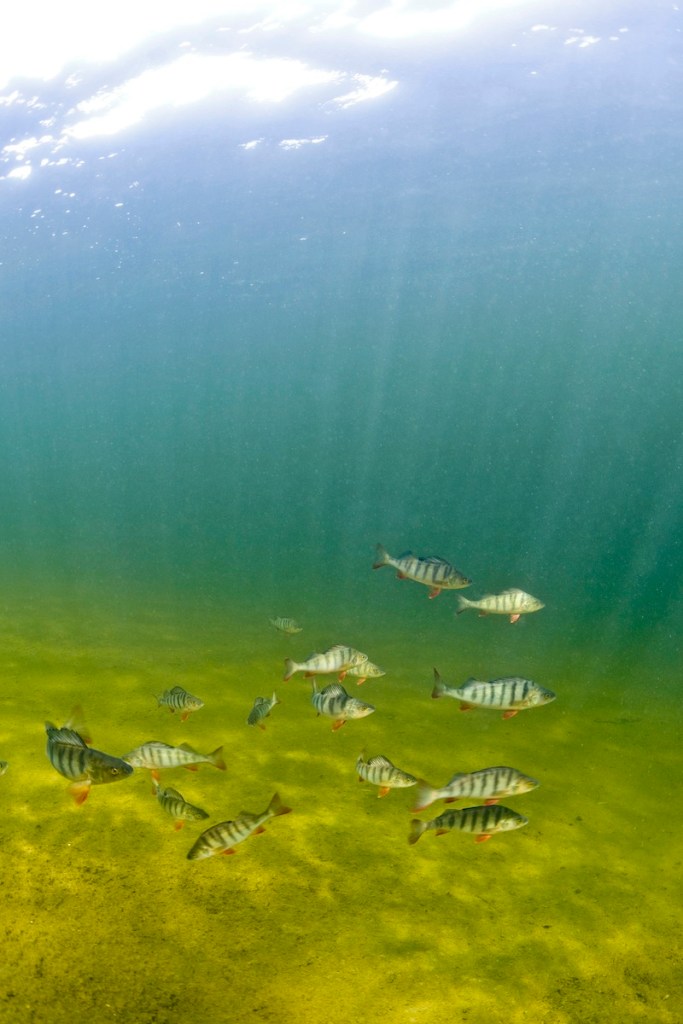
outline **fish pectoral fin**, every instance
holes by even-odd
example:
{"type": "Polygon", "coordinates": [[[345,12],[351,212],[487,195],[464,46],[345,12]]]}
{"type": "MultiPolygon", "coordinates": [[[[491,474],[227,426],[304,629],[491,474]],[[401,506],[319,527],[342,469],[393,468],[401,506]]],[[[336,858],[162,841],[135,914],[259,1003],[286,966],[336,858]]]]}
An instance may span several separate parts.
{"type": "Polygon", "coordinates": [[[431,599],[438,597],[441,592],[441,588],[437,587],[435,587],[429,592],[428,597],[431,599]]]}
{"type": "Polygon", "coordinates": [[[87,782],[75,783],[69,786],[69,791],[75,802],[79,806],[85,802],[89,794],[91,786],[91,782],[88,780],[87,782]]]}
{"type": "Polygon", "coordinates": [[[386,786],[380,786],[378,794],[378,798],[384,797],[390,793],[392,787],[386,786]]]}
{"type": "Polygon", "coordinates": [[[332,729],[332,731],[337,731],[343,727],[345,723],[346,719],[339,719],[333,724],[332,729]]]}
{"type": "Polygon", "coordinates": [[[510,615],[510,619],[509,620],[511,624],[513,624],[517,622],[520,618],[520,613],[515,613],[510,615]]]}
{"type": "Polygon", "coordinates": [[[510,709],[505,711],[502,715],[503,719],[508,719],[517,715],[519,710],[515,709],[510,709]]]}
{"type": "Polygon", "coordinates": [[[477,843],[482,843],[487,841],[491,839],[491,834],[483,834],[476,836],[475,841],[477,843]]]}
{"type": "Polygon", "coordinates": [[[500,799],[496,798],[489,798],[484,801],[484,806],[488,806],[498,804],[500,799]]]}

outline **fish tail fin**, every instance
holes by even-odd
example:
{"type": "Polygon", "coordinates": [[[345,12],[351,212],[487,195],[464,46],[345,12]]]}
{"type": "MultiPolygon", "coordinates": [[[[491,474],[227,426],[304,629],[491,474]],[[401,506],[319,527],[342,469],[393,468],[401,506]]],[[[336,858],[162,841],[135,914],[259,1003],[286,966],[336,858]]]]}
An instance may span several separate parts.
{"type": "Polygon", "coordinates": [[[417,819],[413,819],[411,822],[411,826],[408,841],[411,845],[416,843],[427,827],[427,823],[417,819]]]}
{"type": "Polygon", "coordinates": [[[207,756],[213,765],[220,770],[226,770],[226,765],[223,756],[223,747],[222,745],[207,756]]]}
{"type": "Polygon", "coordinates": [[[277,816],[286,814],[291,812],[293,808],[284,805],[277,791],[273,796],[268,806],[268,813],[272,816],[277,816]]]}
{"type": "Polygon", "coordinates": [[[433,803],[437,799],[436,795],[438,791],[423,779],[418,779],[418,784],[415,796],[415,801],[414,805],[411,809],[412,813],[420,812],[433,803]]]}
{"type": "Polygon", "coordinates": [[[457,597],[459,606],[455,614],[458,615],[468,608],[472,607],[473,603],[468,599],[462,595],[458,594],[457,597]]]}
{"type": "Polygon", "coordinates": [[[376,558],[372,568],[377,569],[390,564],[390,556],[384,547],[379,542],[376,546],[376,558]]]}
{"type": "Polygon", "coordinates": [[[436,668],[433,669],[434,675],[434,685],[431,696],[435,699],[442,697],[446,691],[446,687],[441,678],[436,668]]]}
{"type": "Polygon", "coordinates": [[[296,664],[291,658],[285,658],[285,673],[283,679],[284,681],[288,681],[296,671],[298,666],[296,664]]]}

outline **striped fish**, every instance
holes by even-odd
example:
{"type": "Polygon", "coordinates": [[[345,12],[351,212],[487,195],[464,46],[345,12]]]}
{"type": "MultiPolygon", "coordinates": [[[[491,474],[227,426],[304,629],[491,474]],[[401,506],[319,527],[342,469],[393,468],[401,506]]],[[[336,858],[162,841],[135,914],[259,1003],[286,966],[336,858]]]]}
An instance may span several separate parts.
{"type": "Polygon", "coordinates": [[[368,678],[380,678],[386,674],[381,668],[368,660],[359,665],[353,666],[347,670],[346,675],[351,676],[358,677],[357,684],[360,685],[368,678]]]}
{"type": "Polygon", "coordinates": [[[543,602],[519,589],[512,588],[495,595],[488,595],[478,600],[469,600],[462,595],[458,595],[459,607],[457,615],[470,608],[478,610],[480,615],[497,614],[509,615],[511,624],[517,622],[522,614],[534,612],[546,607],[543,602]]]}
{"type": "Polygon", "coordinates": [[[180,686],[174,686],[171,690],[166,690],[157,698],[158,706],[167,706],[171,712],[181,711],[181,721],[186,721],[191,713],[204,707],[204,702],[199,698],[190,694],[180,686]]]}
{"type": "Polygon", "coordinates": [[[419,779],[416,794],[416,801],[412,811],[417,812],[423,810],[437,800],[444,799],[447,803],[462,799],[477,799],[488,805],[496,803],[503,797],[515,796],[531,791],[540,784],[536,781],[513,768],[497,766],[468,773],[457,773],[441,788],[432,786],[423,779],[419,779]]]}
{"type": "Polygon", "coordinates": [[[300,633],[303,629],[293,618],[277,617],[269,619],[269,621],[274,628],[280,632],[287,635],[294,635],[300,633]]]}
{"type": "Polygon", "coordinates": [[[7,771],[9,767],[9,763],[7,761],[1,760],[0,761],[0,776],[4,775],[7,771]]]}
{"type": "Polygon", "coordinates": [[[417,557],[409,551],[398,557],[391,556],[382,545],[378,543],[376,559],[372,569],[379,569],[386,565],[394,567],[397,571],[397,579],[409,579],[430,587],[429,599],[437,596],[444,590],[461,589],[470,585],[472,581],[463,574],[447,561],[437,556],[425,557],[417,557]]]}
{"type": "Polygon", "coordinates": [[[474,806],[456,810],[449,810],[431,821],[422,821],[415,818],[411,823],[411,830],[409,836],[409,843],[414,844],[426,830],[435,830],[437,835],[441,835],[453,829],[475,834],[475,842],[480,843],[490,839],[492,835],[502,832],[515,830],[528,824],[528,819],[514,811],[500,804],[474,806]]]}
{"type": "Polygon", "coordinates": [[[260,814],[254,814],[244,811],[240,813],[236,819],[219,823],[206,830],[201,834],[188,853],[187,858],[191,860],[200,860],[219,854],[234,854],[234,847],[252,835],[264,832],[264,823],[273,817],[290,813],[292,809],[282,804],[279,794],[275,793],[265,811],[260,814]]]}
{"type": "Polygon", "coordinates": [[[260,729],[265,730],[265,726],[262,722],[263,719],[269,716],[272,709],[275,705],[281,703],[274,692],[271,698],[257,697],[247,719],[247,724],[251,726],[258,725],[260,729]]]}
{"type": "Polygon", "coordinates": [[[413,776],[395,767],[389,759],[382,755],[378,755],[366,761],[361,754],[356,761],[356,770],[360,781],[368,781],[379,787],[378,797],[385,797],[393,788],[407,788],[416,785],[418,780],[413,776]]]}
{"type": "Polygon", "coordinates": [[[45,727],[47,736],[47,755],[54,768],[66,778],[73,782],[70,791],[77,804],[82,804],[88,797],[91,786],[119,781],[132,774],[133,768],[122,759],[88,747],[81,735],[67,726],[59,728],[48,722],[45,727]]]}
{"type": "Polygon", "coordinates": [[[311,700],[319,715],[323,714],[334,719],[333,731],[340,729],[348,720],[362,718],[372,714],[376,709],[371,705],[349,695],[341,684],[337,683],[329,685],[319,692],[314,680],[311,700]]]}
{"type": "Polygon", "coordinates": [[[288,681],[295,672],[303,672],[306,677],[312,677],[318,674],[338,673],[338,677],[341,682],[350,668],[364,664],[368,656],[347,645],[336,644],[321,653],[313,653],[300,663],[295,662],[291,659],[285,659],[285,671],[284,680],[288,681]]]}
{"type": "Polygon", "coordinates": [[[223,750],[222,746],[206,756],[195,751],[189,744],[182,744],[176,747],[157,741],[150,741],[143,744],[124,756],[123,760],[136,768],[146,768],[151,770],[154,778],[158,778],[158,769],[163,768],[185,767],[191,770],[197,770],[198,765],[204,763],[211,764],[221,770],[225,770],[226,766],[222,756],[223,750]]]}
{"type": "Polygon", "coordinates": [[[157,800],[166,813],[175,819],[175,830],[182,829],[185,821],[192,821],[205,819],[210,815],[202,809],[194,806],[185,800],[181,793],[170,787],[164,789],[155,778],[154,784],[157,800]]]}
{"type": "Polygon", "coordinates": [[[555,693],[530,680],[519,677],[511,677],[488,681],[468,680],[458,688],[450,687],[443,683],[436,669],[434,669],[435,684],[432,693],[432,698],[449,697],[460,700],[460,710],[466,711],[474,707],[481,707],[504,711],[503,718],[511,718],[520,711],[549,703],[556,699],[555,693]]]}

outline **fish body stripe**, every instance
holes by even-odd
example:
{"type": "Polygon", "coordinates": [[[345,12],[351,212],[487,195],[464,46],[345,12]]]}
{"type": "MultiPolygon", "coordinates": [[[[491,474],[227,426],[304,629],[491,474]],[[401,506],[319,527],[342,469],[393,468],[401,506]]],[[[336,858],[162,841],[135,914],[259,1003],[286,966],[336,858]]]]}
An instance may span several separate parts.
{"type": "Polygon", "coordinates": [[[472,806],[459,810],[449,810],[426,824],[427,829],[448,830],[454,829],[474,834],[490,834],[508,829],[518,828],[527,823],[527,819],[501,804],[472,806]]]}
{"type": "Polygon", "coordinates": [[[361,665],[367,661],[367,656],[351,647],[340,645],[336,645],[321,653],[313,653],[301,663],[292,662],[291,671],[296,672],[300,671],[312,673],[319,673],[323,674],[344,671],[355,666],[361,665]]]}
{"type": "Polygon", "coordinates": [[[348,719],[364,717],[376,710],[373,706],[350,696],[340,683],[330,685],[319,691],[314,688],[311,699],[314,706],[319,714],[323,714],[336,719],[348,719]]]}
{"type": "Polygon", "coordinates": [[[218,823],[203,832],[199,837],[187,855],[190,860],[203,859],[230,849],[245,840],[271,818],[279,815],[288,813],[291,809],[281,803],[279,796],[275,794],[265,811],[260,814],[254,814],[244,811],[235,819],[218,823]]]}
{"type": "Polygon", "coordinates": [[[128,762],[135,767],[150,768],[170,768],[201,763],[215,763],[215,755],[204,755],[192,750],[181,747],[174,747],[161,742],[152,741],[142,745],[123,757],[128,762]]]}
{"type": "Polygon", "coordinates": [[[417,779],[411,775],[394,766],[386,757],[379,755],[365,762],[362,757],[358,758],[356,765],[357,772],[360,777],[378,786],[388,786],[395,788],[412,786],[416,784],[417,779]]]}
{"type": "Polygon", "coordinates": [[[68,736],[71,730],[58,730],[51,726],[46,726],[48,739],[46,753],[53,767],[66,778],[75,782],[88,780],[94,784],[116,781],[130,775],[133,769],[125,760],[88,747],[76,733],[71,734],[74,738],[68,736]],[[66,741],[54,737],[66,736],[66,741]]]}
{"type": "Polygon", "coordinates": [[[281,632],[292,635],[302,631],[302,627],[294,620],[290,618],[278,617],[277,618],[268,620],[274,627],[281,632]]]}
{"type": "Polygon", "coordinates": [[[547,703],[554,699],[554,693],[529,680],[517,676],[489,681],[469,680],[458,688],[443,687],[443,693],[469,704],[501,710],[523,708],[538,703],[547,703]]]}
{"type": "Polygon", "coordinates": [[[536,781],[522,774],[515,769],[503,766],[497,766],[465,774],[460,773],[454,776],[443,788],[436,790],[437,795],[434,799],[462,798],[489,799],[506,795],[511,795],[519,790],[523,783],[527,785],[523,788],[533,788],[537,785],[536,781]]]}
{"type": "Polygon", "coordinates": [[[208,817],[207,812],[187,802],[177,790],[170,788],[163,788],[157,782],[156,787],[156,793],[158,801],[164,811],[177,820],[199,820],[208,817]]]}
{"type": "Polygon", "coordinates": [[[396,569],[399,575],[423,584],[444,589],[459,589],[470,585],[471,581],[450,563],[445,560],[435,556],[427,557],[420,557],[407,553],[402,556],[395,558],[386,553],[380,554],[381,564],[390,565],[396,569]]]}

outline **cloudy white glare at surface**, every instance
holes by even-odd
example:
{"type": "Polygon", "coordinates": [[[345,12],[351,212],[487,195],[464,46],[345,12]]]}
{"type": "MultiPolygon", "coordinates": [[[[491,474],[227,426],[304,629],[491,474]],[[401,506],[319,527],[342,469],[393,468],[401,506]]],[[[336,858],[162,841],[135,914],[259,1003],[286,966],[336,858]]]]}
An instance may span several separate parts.
{"type": "MultiPolygon", "coordinates": [[[[332,112],[381,99],[402,84],[372,56],[368,42],[413,48],[466,32],[484,30],[488,19],[515,10],[528,16],[528,31],[532,33],[534,12],[548,0],[432,0],[378,0],[373,5],[352,0],[269,0],[166,0],[162,5],[126,0],[106,5],[86,0],[68,0],[62,5],[48,0],[32,0],[0,10],[0,112],[12,110],[13,137],[0,138],[0,179],[22,181],[37,167],[80,160],[78,148],[85,140],[122,135],[128,128],[152,125],[154,116],[217,98],[231,110],[251,104],[276,104],[301,94],[332,112]],[[317,37],[324,43],[319,61],[309,55],[317,37]],[[274,58],[267,45],[277,36],[278,56],[274,58]],[[336,42],[336,60],[329,58],[328,40],[336,42]],[[307,41],[305,60],[296,49],[302,39],[307,41]],[[27,127],[23,135],[17,123],[24,119],[27,127]]],[[[577,29],[574,37],[563,41],[584,47],[601,41],[577,29]]]]}

